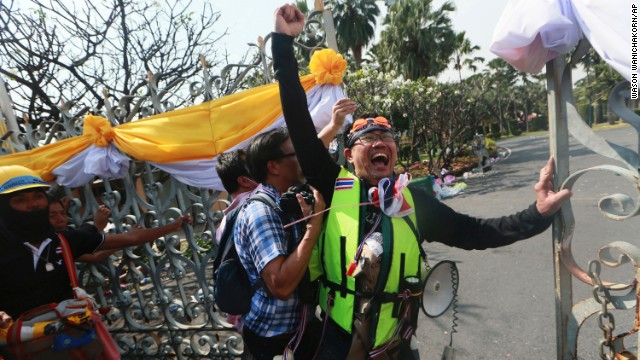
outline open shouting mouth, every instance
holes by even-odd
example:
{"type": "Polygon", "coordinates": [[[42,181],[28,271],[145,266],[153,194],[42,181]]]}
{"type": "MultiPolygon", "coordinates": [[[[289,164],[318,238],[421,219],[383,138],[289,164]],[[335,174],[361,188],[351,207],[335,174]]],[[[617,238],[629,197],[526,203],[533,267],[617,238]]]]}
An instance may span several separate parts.
{"type": "Polygon", "coordinates": [[[371,161],[373,165],[380,166],[387,166],[389,163],[389,157],[388,155],[384,153],[378,152],[379,153],[374,153],[371,157],[371,161]]]}

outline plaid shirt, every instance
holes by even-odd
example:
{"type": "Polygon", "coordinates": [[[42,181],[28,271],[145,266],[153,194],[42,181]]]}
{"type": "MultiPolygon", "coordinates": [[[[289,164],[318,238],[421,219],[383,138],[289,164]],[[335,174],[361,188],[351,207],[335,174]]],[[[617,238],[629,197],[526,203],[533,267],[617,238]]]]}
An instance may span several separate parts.
{"type": "MultiPolygon", "coordinates": [[[[239,212],[234,229],[234,236],[236,248],[241,262],[247,271],[251,284],[255,283],[266,265],[277,257],[288,254],[287,249],[288,240],[299,242],[303,235],[298,226],[293,226],[285,232],[284,225],[294,220],[290,215],[283,215],[283,221],[275,209],[270,206],[259,201],[251,201],[244,204],[244,208],[239,212]]],[[[247,327],[257,334],[264,337],[271,337],[295,332],[300,319],[301,304],[298,300],[297,290],[289,299],[284,301],[267,295],[264,286],[254,293],[250,312],[244,315],[243,319],[247,327]]],[[[279,207],[280,195],[272,186],[261,184],[255,191],[266,193],[279,207]]]]}

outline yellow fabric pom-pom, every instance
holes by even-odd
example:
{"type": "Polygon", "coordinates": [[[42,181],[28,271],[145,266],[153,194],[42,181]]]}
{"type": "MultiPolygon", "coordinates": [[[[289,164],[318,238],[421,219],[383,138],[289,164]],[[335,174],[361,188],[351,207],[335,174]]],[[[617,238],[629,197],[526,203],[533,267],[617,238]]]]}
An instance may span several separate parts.
{"type": "Polygon", "coordinates": [[[83,135],[89,135],[93,144],[99,147],[106,147],[112,140],[115,135],[113,128],[106,118],[97,116],[87,115],[84,122],[83,129],[83,135]]]}
{"type": "Polygon", "coordinates": [[[347,63],[341,55],[336,53],[333,49],[323,49],[314,52],[309,65],[310,70],[316,79],[316,83],[321,85],[326,84],[330,84],[337,85],[342,83],[342,79],[347,68],[347,63]]]}

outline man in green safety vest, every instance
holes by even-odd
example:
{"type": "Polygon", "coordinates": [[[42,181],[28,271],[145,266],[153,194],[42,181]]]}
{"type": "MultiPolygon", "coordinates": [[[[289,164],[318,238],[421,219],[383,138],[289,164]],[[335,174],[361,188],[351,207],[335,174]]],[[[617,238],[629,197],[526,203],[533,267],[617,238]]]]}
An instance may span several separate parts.
{"type": "Polygon", "coordinates": [[[539,182],[535,185],[536,201],[526,209],[516,214],[492,219],[479,219],[458,213],[419,189],[407,188],[408,179],[403,175],[396,177],[393,170],[398,156],[392,128],[385,117],[366,117],[354,121],[345,145],[344,156],[355,168],[354,174],[334,163],[317,136],[307,107],[305,93],[298,78],[298,65],[293,52],[293,40],[304,28],[304,15],[293,5],[284,5],[275,11],[275,29],[272,39],[272,52],[285,120],[303,173],[309,184],[321,192],[329,209],[322,234],[314,250],[310,264],[311,273],[320,279],[319,303],[324,317],[325,334],[318,352],[318,359],[362,359],[380,356],[399,359],[410,358],[410,340],[417,326],[417,307],[414,300],[424,277],[422,241],[437,242],[464,249],[483,249],[504,246],[540,233],[551,224],[552,216],[571,195],[568,190],[553,192],[553,158],[541,170],[539,182]]]}

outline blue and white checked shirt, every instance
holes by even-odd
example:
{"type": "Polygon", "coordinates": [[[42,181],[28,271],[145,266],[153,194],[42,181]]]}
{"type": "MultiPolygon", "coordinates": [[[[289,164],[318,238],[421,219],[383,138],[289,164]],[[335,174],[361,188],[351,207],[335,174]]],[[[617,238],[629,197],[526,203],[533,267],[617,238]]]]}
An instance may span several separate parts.
{"type": "MultiPolygon", "coordinates": [[[[241,262],[247,271],[252,286],[256,282],[261,272],[268,263],[279,256],[288,254],[287,249],[288,241],[300,242],[302,235],[299,226],[293,226],[286,232],[283,226],[287,223],[294,221],[292,216],[284,215],[285,223],[273,207],[258,201],[252,201],[246,203],[238,215],[234,229],[234,238],[237,251],[241,262]]],[[[263,337],[271,337],[295,332],[299,323],[302,304],[298,300],[297,289],[286,302],[267,295],[265,288],[261,288],[253,295],[250,313],[243,315],[244,324],[255,333],[263,337]]],[[[269,185],[261,184],[256,191],[266,193],[279,207],[280,195],[274,188],[269,185]]]]}

